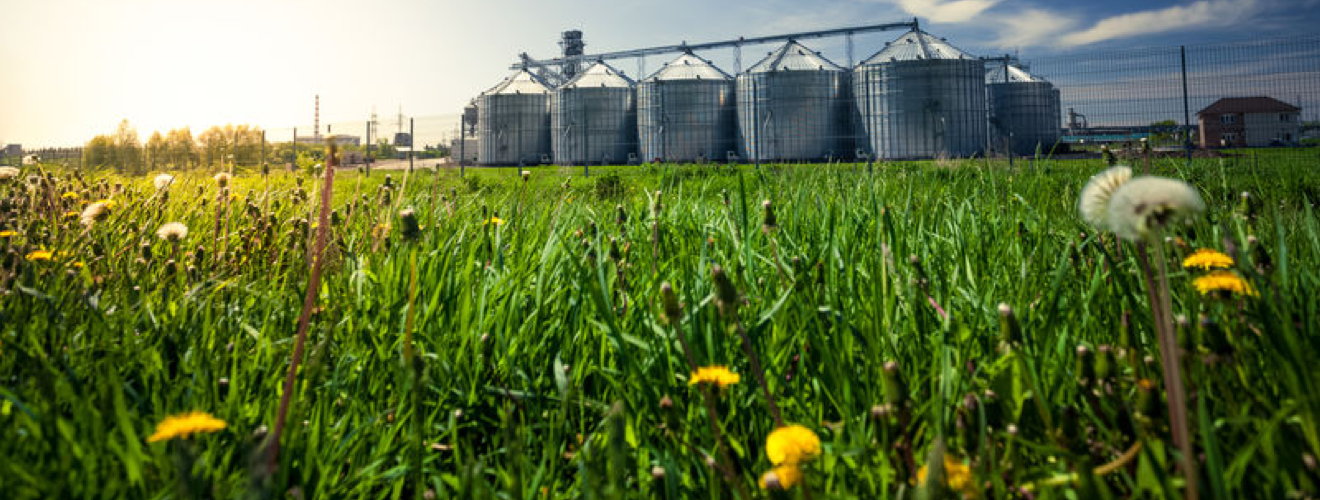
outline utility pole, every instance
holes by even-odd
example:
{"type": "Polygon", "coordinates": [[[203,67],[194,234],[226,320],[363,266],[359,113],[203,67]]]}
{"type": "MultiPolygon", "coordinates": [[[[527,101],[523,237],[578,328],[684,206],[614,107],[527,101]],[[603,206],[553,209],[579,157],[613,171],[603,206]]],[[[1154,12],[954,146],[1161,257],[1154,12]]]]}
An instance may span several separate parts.
{"type": "Polygon", "coordinates": [[[298,152],[297,133],[297,129],[295,126],[293,129],[293,137],[290,162],[289,161],[288,169],[292,171],[296,169],[297,156],[298,152]]]}
{"type": "Polygon", "coordinates": [[[372,159],[371,150],[372,152],[371,135],[371,130],[372,122],[367,120],[365,136],[366,141],[365,170],[367,176],[370,177],[370,172],[372,159]]]}

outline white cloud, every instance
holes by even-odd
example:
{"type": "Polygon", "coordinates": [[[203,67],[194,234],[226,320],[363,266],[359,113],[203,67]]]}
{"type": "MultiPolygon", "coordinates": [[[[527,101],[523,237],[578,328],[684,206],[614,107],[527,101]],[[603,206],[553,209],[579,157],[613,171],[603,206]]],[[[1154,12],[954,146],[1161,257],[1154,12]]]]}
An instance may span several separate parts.
{"type": "Polygon", "coordinates": [[[1000,0],[955,0],[951,1],[931,0],[883,0],[883,2],[895,4],[908,14],[927,19],[936,23],[959,23],[972,20],[1000,2],[1000,0]]]}
{"type": "Polygon", "coordinates": [[[1095,43],[1119,38],[1199,28],[1225,26],[1236,24],[1258,13],[1261,6],[1259,0],[1198,0],[1190,4],[1124,14],[1103,19],[1084,31],[1066,34],[1059,41],[1062,45],[1073,46],[1095,43]]]}
{"type": "Polygon", "coordinates": [[[1014,12],[995,12],[988,14],[1002,27],[998,32],[997,44],[1004,47],[1041,46],[1050,45],[1068,47],[1087,45],[1116,39],[1202,28],[1209,28],[1234,25],[1248,20],[1265,10],[1266,0],[1197,0],[1186,4],[1159,9],[1139,11],[1102,18],[1086,27],[1088,19],[1079,13],[1042,9],[1030,9],[1014,12]]]}
{"type": "Polygon", "coordinates": [[[1041,9],[1028,9],[1023,11],[998,17],[995,21],[1001,28],[998,34],[998,39],[994,42],[1001,47],[1017,47],[1038,45],[1056,38],[1059,34],[1074,30],[1079,23],[1077,19],[1057,12],[1041,9]]]}

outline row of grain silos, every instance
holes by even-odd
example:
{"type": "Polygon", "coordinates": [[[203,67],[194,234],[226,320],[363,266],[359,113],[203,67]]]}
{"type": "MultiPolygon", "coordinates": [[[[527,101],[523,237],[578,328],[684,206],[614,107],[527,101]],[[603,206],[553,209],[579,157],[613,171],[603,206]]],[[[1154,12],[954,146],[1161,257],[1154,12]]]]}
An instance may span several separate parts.
{"type": "Polygon", "coordinates": [[[532,164],[554,161],[562,164],[631,162],[638,159],[683,162],[724,161],[816,161],[838,158],[904,159],[977,156],[989,149],[1025,154],[1052,147],[1060,139],[1059,93],[1052,85],[1006,63],[988,64],[925,32],[914,30],[887,44],[880,52],[848,71],[792,40],[734,78],[695,54],[684,53],[638,83],[602,61],[596,63],[555,89],[527,70],[518,71],[476,99],[480,133],[478,162],[487,165],[532,164]]]}

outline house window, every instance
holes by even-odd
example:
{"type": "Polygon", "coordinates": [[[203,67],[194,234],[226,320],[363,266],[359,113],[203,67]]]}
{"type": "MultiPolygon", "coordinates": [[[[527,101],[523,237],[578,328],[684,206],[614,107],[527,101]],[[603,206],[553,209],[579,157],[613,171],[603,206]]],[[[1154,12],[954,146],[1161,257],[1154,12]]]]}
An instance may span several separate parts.
{"type": "Polygon", "coordinates": [[[1229,114],[1221,115],[1221,124],[1231,124],[1235,123],[1235,115],[1229,114]]]}
{"type": "Polygon", "coordinates": [[[1279,115],[1280,117],[1280,121],[1283,122],[1291,122],[1291,114],[1284,113],[1279,115]]]}
{"type": "Polygon", "coordinates": [[[1236,133],[1223,133],[1221,139],[1229,145],[1236,144],[1238,137],[1236,133]]]}

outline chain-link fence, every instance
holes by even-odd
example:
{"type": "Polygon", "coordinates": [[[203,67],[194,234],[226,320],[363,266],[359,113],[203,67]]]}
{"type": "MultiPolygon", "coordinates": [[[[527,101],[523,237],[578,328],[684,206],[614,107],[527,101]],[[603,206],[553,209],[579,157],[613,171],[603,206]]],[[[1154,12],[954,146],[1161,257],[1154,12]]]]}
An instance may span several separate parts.
{"type": "Polygon", "coordinates": [[[1246,161],[1312,167],[1320,166],[1320,57],[1320,35],[1294,38],[1072,54],[1024,60],[1030,72],[1054,84],[1060,91],[1062,117],[1062,140],[1070,152],[1095,153],[1102,144],[1122,153],[1137,148],[1144,139],[1160,154],[1223,159],[1227,163],[1246,161]]]}

